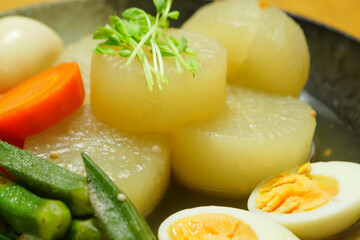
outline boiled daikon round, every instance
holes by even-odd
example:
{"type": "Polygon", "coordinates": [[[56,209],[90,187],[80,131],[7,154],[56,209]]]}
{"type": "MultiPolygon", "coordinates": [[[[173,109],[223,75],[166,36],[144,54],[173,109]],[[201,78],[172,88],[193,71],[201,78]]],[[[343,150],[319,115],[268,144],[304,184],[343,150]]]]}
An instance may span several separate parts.
{"type": "Polygon", "coordinates": [[[226,47],[228,54],[228,81],[232,83],[253,88],[261,89],[272,93],[284,95],[298,96],[305,84],[307,80],[309,72],[310,58],[308,47],[303,31],[297,23],[283,12],[275,7],[267,6],[262,6],[255,0],[231,0],[227,1],[215,1],[201,8],[188,20],[184,23],[183,28],[186,30],[199,32],[218,39],[226,47]]]}
{"type": "Polygon", "coordinates": [[[102,168],[113,182],[128,195],[140,212],[145,214],[152,210],[161,199],[167,187],[170,175],[170,144],[168,140],[168,136],[159,134],[136,134],[123,132],[115,129],[102,122],[92,112],[90,105],[84,105],[71,115],[55,125],[40,133],[27,138],[25,142],[25,149],[32,152],[38,156],[46,159],[76,173],[85,175],[85,171],[82,159],[80,154],[82,150],[89,155],[98,166],[102,168]]]}
{"type": "Polygon", "coordinates": [[[176,178],[187,186],[191,188],[210,193],[217,193],[222,196],[230,196],[239,197],[248,195],[259,181],[269,176],[301,164],[308,160],[311,148],[316,123],[315,118],[315,111],[307,104],[296,98],[276,95],[230,86],[228,90],[227,105],[219,115],[206,121],[188,124],[172,133],[172,167],[176,178]]]}
{"type": "Polygon", "coordinates": [[[128,59],[115,55],[93,53],[91,69],[91,102],[95,115],[112,126],[124,130],[134,132],[170,132],[188,122],[203,120],[215,115],[221,110],[225,103],[226,93],[226,50],[217,40],[200,34],[177,30],[170,30],[169,34],[178,40],[183,36],[187,37],[189,47],[196,53],[199,66],[199,70],[195,72],[195,77],[188,71],[184,69],[182,74],[178,74],[176,64],[173,58],[163,57],[165,76],[169,84],[164,84],[162,90],[155,86],[153,91],[150,91],[146,83],[144,72],[140,61],[137,57],[127,68],[125,64],[128,59]]]}

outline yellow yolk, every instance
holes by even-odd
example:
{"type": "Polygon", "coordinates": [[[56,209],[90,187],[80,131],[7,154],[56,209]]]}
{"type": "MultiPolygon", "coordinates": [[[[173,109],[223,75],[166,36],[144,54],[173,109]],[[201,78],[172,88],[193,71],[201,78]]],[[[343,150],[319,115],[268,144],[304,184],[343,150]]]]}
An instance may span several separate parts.
{"type": "Polygon", "coordinates": [[[338,192],[338,182],[334,178],[317,175],[310,175],[310,163],[306,163],[298,168],[297,173],[286,174],[282,173],[264,184],[260,189],[256,199],[256,208],[267,212],[280,213],[293,213],[309,211],[317,208],[329,202],[338,192]]]}
{"type": "Polygon", "coordinates": [[[172,240],[214,240],[224,240],[228,239],[237,240],[255,240],[257,239],[256,235],[249,225],[245,223],[234,217],[224,214],[217,214],[204,214],[187,217],[178,220],[171,225],[169,229],[169,239],[172,240]]]}

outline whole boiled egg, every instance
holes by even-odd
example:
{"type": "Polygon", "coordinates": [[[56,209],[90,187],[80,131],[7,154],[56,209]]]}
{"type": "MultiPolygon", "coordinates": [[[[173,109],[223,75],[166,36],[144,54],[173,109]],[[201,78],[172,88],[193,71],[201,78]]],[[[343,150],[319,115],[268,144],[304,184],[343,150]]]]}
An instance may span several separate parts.
{"type": "Polygon", "coordinates": [[[248,201],[248,209],[252,212],[271,219],[281,224],[302,239],[323,239],[334,235],[348,228],[360,219],[360,164],[349,162],[344,162],[335,161],[327,162],[307,163],[301,166],[296,170],[285,173],[281,173],[274,177],[263,180],[253,191],[248,201]]]}
{"type": "Polygon", "coordinates": [[[160,226],[158,234],[159,240],[191,240],[202,239],[221,240],[234,239],[239,240],[243,239],[250,240],[267,240],[271,239],[282,240],[289,240],[298,239],[297,237],[284,227],[272,221],[247,211],[228,207],[210,206],[182,210],[176,213],[167,218],[160,226]]]}
{"type": "Polygon", "coordinates": [[[55,61],[62,51],[63,49],[63,44],[61,39],[55,31],[39,21],[30,18],[19,16],[8,16],[0,19],[0,94],[7,91],[16,85],[41,72],[52,66],[55,61]]]}

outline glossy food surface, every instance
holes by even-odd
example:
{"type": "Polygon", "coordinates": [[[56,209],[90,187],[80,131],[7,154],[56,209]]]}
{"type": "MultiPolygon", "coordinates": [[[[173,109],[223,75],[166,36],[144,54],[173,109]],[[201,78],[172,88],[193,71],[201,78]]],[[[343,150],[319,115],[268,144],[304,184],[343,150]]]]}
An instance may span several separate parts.
{"type": "Polygon", "coordinates": [[[190,48],[198,54],[199,70],[195,72],[195,78],[191,73],[184,70],[182,74],[178,74],[175,61],[171,58],[164,58],[165,76],[169,82],[161,92],[156,86],[152,93],[147,87],[142,66],[137,58],[129,67],[125,66],[127,59],[116,56],[93,53],[91,69],[91,102],[95,115],[116,128],[132,132],[170,132],[188,122],[206,119],[218,113],[224,105],[226,96],[226,52],[223,46],[216,40],[200,34],[177,30],[171,30],[169,34],[177,39],[184,35],[187,39],[190,48]]]}
{"type": "Polygon", "coordinates": [[[119,131],[107,125],[94,116],[89,105],[85,105],[79,109],[73,114],[56,125],[41,133],[28,138],[25,143],[25,149],[34,153],[76,173],[85,175],[85,169],[79,152],[83,151],[91,155],[94,160],[108,175],[115,183],[120,188],[127,194],[142,213],[146,213],[151,210],[161,198],[168,184],[170,171],[170,151],[167,136],[156,134],[131,134],[119,131]]]}

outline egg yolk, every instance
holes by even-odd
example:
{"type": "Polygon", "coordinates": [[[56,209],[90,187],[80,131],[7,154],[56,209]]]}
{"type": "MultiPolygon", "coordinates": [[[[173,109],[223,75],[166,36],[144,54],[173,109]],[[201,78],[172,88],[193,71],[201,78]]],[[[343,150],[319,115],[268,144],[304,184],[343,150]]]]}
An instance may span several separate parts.
{"type": "Polygon", "coordinates": [[[229,239],[238,240],[255,240],[257,239],[256,235],[249,225],[232,216],[224,214],[214,214],[205,214],[197,215],[180,219],[175,222],[170,226],[169,231],[169,240],[225,240],[229,239]]]}
{"type": "Polygon", "coordinates": [[[306,163],[298,168],[297,173],[286,174],[282,173],[264,184],[259,191],[256,200],[256,208],[267,212],[280,213],[286,213],[284,214],[309,211],[317,208],[329,202],[338,192],[338,182],[334,178],[318,175],[311,175],[310,163],[306,163]]]}

